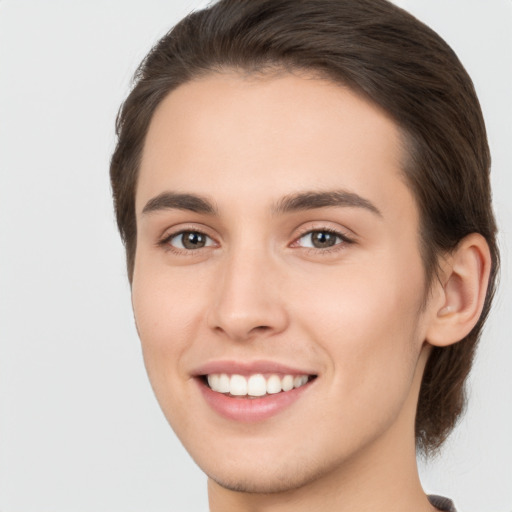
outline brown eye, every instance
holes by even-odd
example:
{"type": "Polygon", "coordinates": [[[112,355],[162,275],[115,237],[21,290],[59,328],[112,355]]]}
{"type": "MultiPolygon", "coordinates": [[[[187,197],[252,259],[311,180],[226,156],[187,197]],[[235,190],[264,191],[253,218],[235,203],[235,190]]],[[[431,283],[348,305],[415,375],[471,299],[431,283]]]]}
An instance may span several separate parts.
{"type": "Polygon", "coordinates": [[[309,232],[304,235],[299,239],[299,243],[301,247],[313,248],[318,249],[324,249],[332,247],[346,240],[339,234],[334,232],[323,230],[318,230],[309,232]]]}
{"type": "Polygon", "coordinates": [[[169,244],[178,249],[189,250],[194,250],[203,248],[209,246],[213,245],[212,239],[206,235],[200,232],[194,231],[183,231],[171,237],[168,242],[169,244]]]}

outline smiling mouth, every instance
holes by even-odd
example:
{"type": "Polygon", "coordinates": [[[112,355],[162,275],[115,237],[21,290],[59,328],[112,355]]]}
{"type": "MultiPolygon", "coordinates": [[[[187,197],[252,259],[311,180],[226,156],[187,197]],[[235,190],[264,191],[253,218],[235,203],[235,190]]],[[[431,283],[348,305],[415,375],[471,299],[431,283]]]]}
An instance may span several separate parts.
{"type": "Polygon", "coordinates": [[[201,376],[202,381],[213,391],[224,395],[236,398],[263,398],[267,396],[274,395],[287,392],[304,386],[316,378],[316,375],[293,375],[289,374],[283,375],[272,374],[266,375],[260,373],[246,376],[237,374],[217,373],[210,374],[201,376]]]}

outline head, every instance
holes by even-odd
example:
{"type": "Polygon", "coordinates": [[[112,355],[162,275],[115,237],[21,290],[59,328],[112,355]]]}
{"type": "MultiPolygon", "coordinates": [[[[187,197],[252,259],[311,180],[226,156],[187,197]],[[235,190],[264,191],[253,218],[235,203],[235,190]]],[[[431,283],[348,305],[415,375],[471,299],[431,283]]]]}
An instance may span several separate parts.
{"type": "MultiPolygon", "coordinates": [[[[268,96],[278,102],[280,83],[293,89],[294,81],[304,81],[305,106],[315,94],[309,87],[326,87],[326,98],[335,99],[337,89],[348,97],[342,108],[361,107],[376,115],[395,135],[397,182],[401,181],[413,201],[415,242],[421,266],[420,295],[415,308],[419,316],[435,298],[434,290],[446,277],[443,273],[444,265],[469,236],[476,234],[484,240],[490,256],[488,283],[477,317],[457,342],[433,335],[422,372],[415,418],[416,445],[425,452],[436,451],[452,430],[464,407],[464,382],[470,370],[477,342],[491,304],[498,265],[498,255],[489,181],[490,157],[481,110],[471,81],[455,54],[438,35],[404,11],[383,0],[222,0],[207,9],[190,14],[157,43],[137,71],[134,87],[120,111],[117,123],[118,143],[111,161],[111,178],[118,225],[125,245],[130,283],[134,279],[140,235],[136,204],[141,172],[152,126],[162,125],[165,112],[177,113],[177,122],[186,115],[177,104],[194,106],[200,112],[197,99],[205,98],[205,84],[221,97],[228,95],[226,79],[236,99],[239,88],[262,92],[266,84],[275,84],[268,96]]],[[[410,332],[422,330],[416,325],[410,332]]]]}

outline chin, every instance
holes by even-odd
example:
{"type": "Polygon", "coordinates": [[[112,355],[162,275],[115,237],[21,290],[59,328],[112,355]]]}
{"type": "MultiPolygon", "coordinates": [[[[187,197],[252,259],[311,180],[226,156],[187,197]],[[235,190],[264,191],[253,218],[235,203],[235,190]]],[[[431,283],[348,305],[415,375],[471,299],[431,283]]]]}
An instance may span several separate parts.
{"type": "Polygon", "coordinates": [[[305,474],[300,474],[300,470],[286,475],[262,475],[262,471],[258,470],[253,472],[255,474],[240,476],[231,475],[222,477],[216,474],[206,474],[209,478],[225,489],[236,492],[255,494],[276,494],[294,490],[303,487],[315,479],[305,474]]]}
{"type": "Polygon", "coordinates": [[[264,457],[259,458],[226,459],[219,464],[211,464],[211,461],[195,460],[208,478],[223,488],[231,491],[255,494],[269,494],[284,493],[305,487],[326,475],[335,468],[331,466],[333,461],[324,460],[319,463],[312,458],[308,458],[297,454],[293,457],[287,456],[288,450],[283,450],[277,460],[265,460],[264,457]]]}

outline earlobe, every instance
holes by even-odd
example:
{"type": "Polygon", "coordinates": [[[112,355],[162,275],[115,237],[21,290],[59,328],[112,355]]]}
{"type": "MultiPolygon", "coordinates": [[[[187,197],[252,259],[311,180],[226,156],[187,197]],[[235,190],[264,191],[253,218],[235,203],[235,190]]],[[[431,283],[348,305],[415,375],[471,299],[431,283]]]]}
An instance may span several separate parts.
{"type": "Polygon", "coordinates": [[[478,321],[485,301],[491,265],[491,258],[488,245],[484,237],[476,232],[465,237],[443,262],[441,279],[437,286],[441,288],[436,295],[439,299],[432,304],[433,309],[430,324],[427,330],[426,341],[430,344],[436,346],[446,346],[458,342],[468,335],[478,321]]]}

